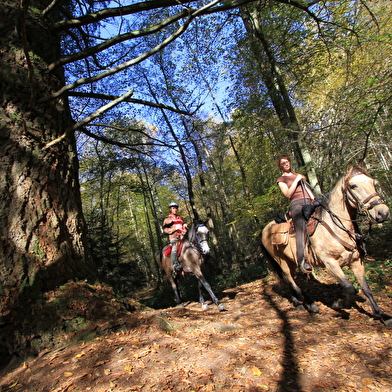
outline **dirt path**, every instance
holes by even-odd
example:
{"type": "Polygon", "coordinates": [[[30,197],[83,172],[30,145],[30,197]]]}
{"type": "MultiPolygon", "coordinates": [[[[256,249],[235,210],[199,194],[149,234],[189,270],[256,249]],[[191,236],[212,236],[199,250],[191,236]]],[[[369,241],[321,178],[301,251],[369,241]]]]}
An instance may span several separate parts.
{"type": "MultiPolygon", "coordinates": [[[[105,336],[77,346],[69,346],[53,351],[42,352],[39,357],[24,363],[4,376],[0,382],[0,390],[17,392],[114,391],[293,391],[299,392],[336,391],[392,391],[392,330],[371,318],[369,305],[358,295],[358,307],[338,314],[328,307],[336,295],[337,286],[333,284],[315,284],[310,287],[318,302],[320,314],[310,316],[306,311],[296,310],[287,300],[274,291],[272,284],[260,280],[255,282],[225,291],[221,297],[228,310],[220,313],[213,304],[208,311],[202,311],[198,303],[187,303],[185,308],[151,309],[135,312],[129,315],[133,328],[105,336]]],[[[375,295],[379,304],[386,313],[392,314],[392,303],[385,292],[375,295]]]]}

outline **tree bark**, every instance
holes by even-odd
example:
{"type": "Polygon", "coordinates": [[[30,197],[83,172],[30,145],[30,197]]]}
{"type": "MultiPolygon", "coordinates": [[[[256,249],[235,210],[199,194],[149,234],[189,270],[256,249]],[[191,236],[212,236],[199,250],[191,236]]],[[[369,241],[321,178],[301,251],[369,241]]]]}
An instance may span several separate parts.
{"type": "Polygon", "coordinates": [[[23,301],[26,296],[31,297],[75,277],[86,277],[90,272],[90,260],[87,252],[85,223],[82,212],[78,176],[78,162],[74,137],[68,137],[51,148],[42,149],[47,143],[63,134],[71,127],[72,121],[66,98],[62,98],[38,104],[39,99],[60,88],[64,83],[62,69],[49,74],[48,65],[60,56],[59,37],[51,31],[50,24],[54,21],[42,16],[36,10],[44,10],[48,1],[36,0],[29,9],[19,9],[20,2],[16,0],[3,0],[0,5],[1,22],[0,27],[0,100],[0,260],[1,308],[3,315],[23,301]]]}

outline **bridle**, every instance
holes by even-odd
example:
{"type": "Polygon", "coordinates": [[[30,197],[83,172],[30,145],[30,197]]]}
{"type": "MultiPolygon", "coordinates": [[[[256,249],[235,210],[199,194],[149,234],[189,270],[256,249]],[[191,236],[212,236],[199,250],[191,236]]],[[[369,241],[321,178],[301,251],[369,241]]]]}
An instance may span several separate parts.
{"type": "Polygon", "coordinates": [[[359,211],[366,215],[369,220],[371,219],[369,212],[371,209],[380,204],[385,204],[386,202],[380,196],[377,192],[373,193],[368,196],[362,201],[356,196],[350,187],[343,187],[342,191],[344,196],[344,199],[348,202],[356,206],[359,211]],[[375,198],[378,198],[372,201],[370,201],[375,198]]]}
{"type": "Polygon", "coordinates": [[[205,235],[204,238],[200,239],[198,233],[198,229],[201,227],[206,227],[206,225],[204,224],[197,224],[199,225],[195,226],[195,233],[196,233],[195,237],[197,242],[196,245],[203,254],[204,254],[203,248],[202,245],[203,242],[208,242],[208,235],[205,235]]]}
{"type": "MultiPolygon", "coordinates": [[[[352,252],[357,248],[358,247],[363,254],[366,255],[365,243],[368,235],[363,235],[358,232],[347,229],[342,222],[342,220],[347,220],[353,223],[358,231],[357,220],[340,217],[331,210],[328,206],[321,202],[321,205],[330,215],[334,224],[355,239],[356,246],[348,243],[337,236],[327,223],[319,219],[317,219],[329,232],[337,240],[345,247],[352,252]]],[[[351,188],[344,185],[344,179],[342,179],[342,193],[345,202],[364,214],[369,222],[369,234],[371,229],[371,217],[369,211],[376,206],[380,204],[385,204],[385,201],[381,198],[377,192],[370,194],[363,200],[361,200],[356,196],[351,188]]],[[[352,256],[351,252],[350,260],[352,256]]]]}

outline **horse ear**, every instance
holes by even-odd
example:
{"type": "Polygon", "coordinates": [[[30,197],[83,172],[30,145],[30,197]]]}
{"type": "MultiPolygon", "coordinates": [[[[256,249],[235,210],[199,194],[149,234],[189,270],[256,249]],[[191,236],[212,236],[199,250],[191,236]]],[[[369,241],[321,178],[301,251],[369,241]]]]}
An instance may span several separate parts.
{"type": "Polygon", "coordinates": [[[353,163],[349,162],[346,166],[345,171],[346,175],[350,173],[355,165],[353,163]]]}
{"type": "Polygon", "coordinates": [[[362,159],[360,159],[358,163],[358,166],[363,169],[366,170],[367,170],[366,164],[364,160],[362,159]]]}

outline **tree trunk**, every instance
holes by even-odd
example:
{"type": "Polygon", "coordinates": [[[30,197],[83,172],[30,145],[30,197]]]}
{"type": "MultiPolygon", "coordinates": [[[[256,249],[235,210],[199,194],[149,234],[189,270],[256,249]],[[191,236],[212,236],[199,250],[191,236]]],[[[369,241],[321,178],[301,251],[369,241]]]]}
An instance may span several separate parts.
{"type": "Polygon", "coordinates": [[[277,115],[283,128],[289,131],[288,136],[292,140],[294,156],[297,162],[300,167],[305,167],[310,182],[315,189],[320,193],[320,188],[310,155],[304,142],[301,142],[299,136],[301,129],[283,79],[271,48],[260,23],[261,18],[257,10],[252,6],[246,6],[241,8],[243,21],[246,29],[252,42],[252,50],[263,71],[262,76],[277,115]],[[258,48],[262,45],[263,51],[258,48]]]}
{"type": "Polygon", "coordinates": [[[49,101],[41,101],[45,96],[61,87],[64,79],[62,71],[49,74],[47,65],[59,57],[59,37],[51,32],[49,19],[41,17],[37,10],[43,10],[49,2],[40,0],[34,2],[34,10],[19,10],[19,0],[3,0],[0,5],[1,22],[0,27],[0,79],[0,112],[0,260],[1,298],[0,306],[4,316],[12,307],[24,303],[25,297],[33,298],[44,291],[64,282],[70,278],[87,276],[90,264],[86,245],[85,224],[82,212],[78,176],[78,163],[74,138],[70,137],[48,149],[43,149],[46,143],[60,136],[70,127],[72,122],[66,98],[49,101]]]}

